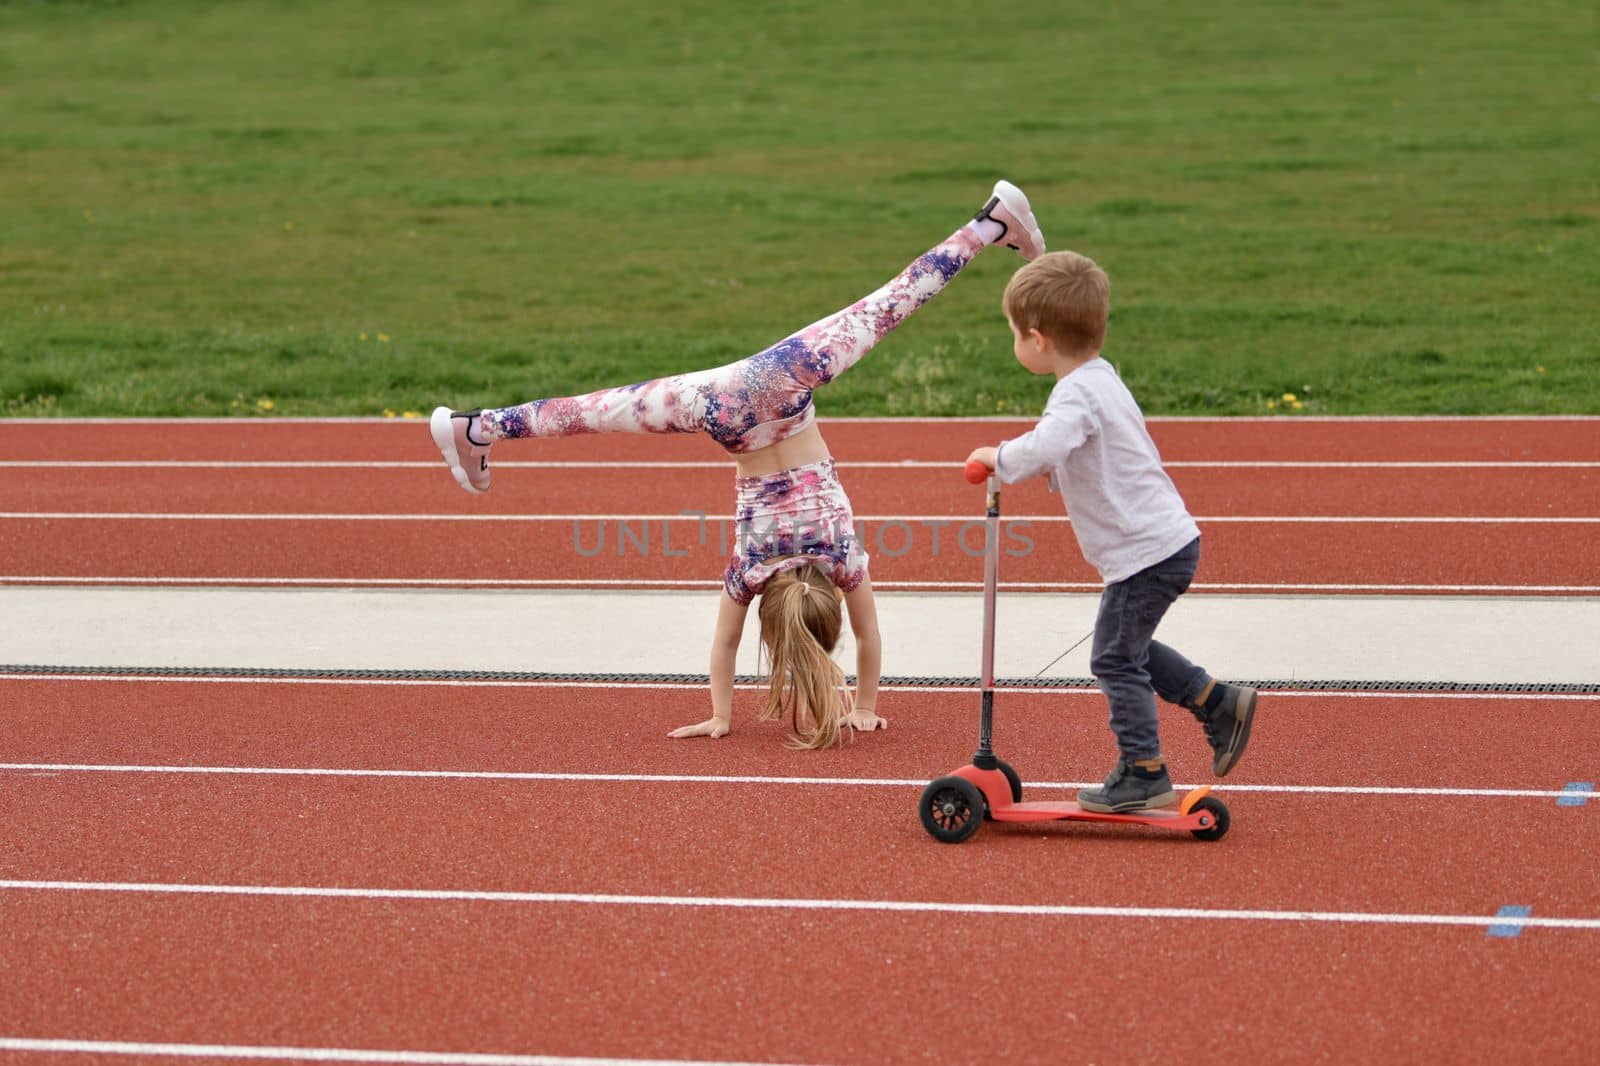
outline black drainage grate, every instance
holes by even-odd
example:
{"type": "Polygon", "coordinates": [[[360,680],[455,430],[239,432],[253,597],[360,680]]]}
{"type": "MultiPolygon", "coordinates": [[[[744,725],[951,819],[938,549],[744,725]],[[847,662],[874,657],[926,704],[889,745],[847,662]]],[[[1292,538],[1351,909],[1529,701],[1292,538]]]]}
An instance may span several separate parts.
{"type": "MultiPolygon", "coordinates": [[[[708,684],[706,674],[628,672],[606,673],[452,670],[412,670],[353,668],[314,668],[28,665],[0,665],[0,673],[58,676],[104,675],[111,676],[383,680],[538,681],[637,684],[661,683],[708,684]]],[[[1600,695],[1600,683],[1405,681],[1329,679],[1241,679],[1233,682],[1276,691],[1342,691],[1600,695]]],[[[1094,678],[1007,678],[996,678],[996,688],[1080,688],[1097,686],[1094,678]]],[[[879,683],[885,686],[978,687],[977,677],[884,676],[879,683]]],[[[764,683],[766,677],[740,674],[735,680],[742,684],[764,683]]]]}

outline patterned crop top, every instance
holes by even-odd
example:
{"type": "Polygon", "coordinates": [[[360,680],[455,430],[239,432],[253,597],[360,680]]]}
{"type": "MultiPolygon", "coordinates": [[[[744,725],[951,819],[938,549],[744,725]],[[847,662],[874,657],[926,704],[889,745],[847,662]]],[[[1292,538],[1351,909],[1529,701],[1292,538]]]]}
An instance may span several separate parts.
{"type": "Polygon", "coordinates": [[[734,548],[723,579],[727,593],[736,603],[749,605],[775,574],[802,565],[816,565],[825,570],[835,586],[848,593],[858,587],[867,574],[868,556],[854,530],[850,503],[838,480],[833,459],[827,459],[767,475],[736,478],[738,500],[734,548]]]}

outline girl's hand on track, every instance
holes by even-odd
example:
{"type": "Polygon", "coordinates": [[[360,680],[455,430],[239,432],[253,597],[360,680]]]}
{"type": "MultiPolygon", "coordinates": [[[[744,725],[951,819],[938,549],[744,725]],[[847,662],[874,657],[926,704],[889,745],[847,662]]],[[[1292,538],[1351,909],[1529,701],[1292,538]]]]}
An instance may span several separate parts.
{"type": "Polygon", "coordinates": [[[698,724],[680,727],[669,732],[668,737],[677,739],[701,736],[708,736],[714,739],[726,735],[730,730],[730,722],[725,720],[714,717],[698,724]]]}
{"type": "Polygon", "coordinates": [[[857,731],[871,732],[880,729],[887,729],[888,724],[887,720],[879,716],[871,709],[854,708],[844,717],[844,723],[857,731]]]}

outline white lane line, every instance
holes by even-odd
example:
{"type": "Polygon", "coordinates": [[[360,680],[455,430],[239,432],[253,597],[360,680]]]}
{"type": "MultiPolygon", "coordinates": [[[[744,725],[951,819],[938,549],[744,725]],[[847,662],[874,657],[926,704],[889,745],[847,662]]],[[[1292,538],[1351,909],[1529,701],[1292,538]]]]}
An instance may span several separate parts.
{"type": "Polygon", "coordinates": [[[799,911],[883,912],[1048,917],[1085,917],[1451,926],[1485,926],[1505,924],[1562,929],[1600,930],[1600,918],[1518,917],[1510,920],[1499,916],[1386,912],[1237,909],[1044,904],[1005,904],[985,902],[754,897],[687,896],[436,889],[398,889],[276,885],[0,880],[0,891],[71,892],[428,901],[799,911]]]}
{"type": "MultiPolygon", "coordinates": [[[[316,577],[194,576],[0,575],[0,584],[68,585],[206,586],[440,588],[545,588],[578,590],[623,587],[633,590],[721,590],[722,582],[702,579],[614,578],[320,578],[316,577]]],[[[1190,592],[1229,593],[1267,592],[1272,593],[1515,593],[1546,594],[1563,593],[1600,594],[1600,585],[1337,583],[1196,583],[1190,586],[1190,592]]],[[[874,589],[949,592],[982,591],[982,582],[922,581],[874,581],[874,589]]],[[[1034,592],[1101,592],[1104,585],[1094,582],[1000,582],[999,591],[1034,592]]]]}
{"type": "Polygon", "coordinates": [[[315,1047],[165,1043],[0,1037],[0,1050],[45,1053],[152,1056],[157,1057],[407,1064],[411,1066],[605,1066],[612,1063],[633,1066],[773,1066],[777,1064],[697,1060],[669,1060],[608,1057],[604,1058],[557,1056],[529,1054],[379,1050],[315,1047]]]}
{"type": "MultiPolygon", "coordinates": [[[[0,763],[0,772],[18,772],[50,775],[70,773],[368,778],[603,783],[729,784],[742,785],[923,788],[930,778],[855,778],[749,775],[713,775],[503,771],[466,771],[434,770],[110,764],[0,763]]],[[[1572,794],[1566,790],[1502,789],[1498,788],[1231,784],[1212,787],[1217,794],[1240,792],[1279,794],[1319,794],[1430,797],[1561,798],[1572,794]]],[[[1046,782],[1027,781],[1028,790],[1074,790],[1100,785],[1102,781],[1046,782]]],[[[1177,783],[1173,787],[1188,790],[1200,785],[1177,783]]]]}
{"type": "MultiPolygon", "coordinates": [[[[187,521],[412,522],[489,522],[528,523],[613,521],[617,522],[702,523],[713,520],[731,524],[732,517],[716,518],[698,512],[647,514],[605,513],[541,514],[501,514],[201,512],[0,512],[0,519],[25,520],[187,521]]],[[[1532,524],[1543,525],[1600,524],[1600,516],[1367,516],[1226,515],[1194,517],[1199,524],[1532,524]]],[[[984,518],[963,514],[937,515],[856,515],[856,522],[983,525],[984,518]]],[[[1066,523],[1071,520],[1064,514],[1002,516],[1002,523],[1066,523]]]]}
{"type": "MultiPolygon", "coordinates": [[[[74,682],[120,682],[190,684],[262,684],[477,688],[533,688],[675,690],[705,692],[706,682],[526,680],[188,676],[113,674],[65,674],[18,672],[0,672],[0,680],[74,682]]],[[[1386,691],[1360,690],[1267,690],[1261,692],[1276,698],[1326,698],[1416,700],[1481,700],[1502,702],[1512,699],[1534,699],[1544,702],[1581,702],[1600,703],[1600,695],[1552,693],[1386,691]]],[[[1102,695],[1097,687],[1017,687],[1005,686],[996,690],[999,695],[1058,695],[1063,694],[1102,695]]],[[[972,684],[954,685],[900,685],[884,686],[894,693],[950,693],[971,694],[979,690],[972,684]]],[[[736,690],[767,691],[764,684],[736,684],[736,690]]]]}
{"type": "MultiPolygon", "coordinates": [[[[394,469],[440,471],[444,469],[440,461],[393,461],[365,460],[313,461],[61,460],[0,460],[0,468],[39,469],[215,469],[224,470],[325,469],[347,471],[355,469],[394,469]]],[[[1174,460],[1163,463],[1166,468],[1201,469],[1378,470],[1581,469],[1600,468],[1600,461],[1278,461],[1174,460]]],[[[735,470],[735,464],[730,461],[562,460],[531,461],[498,460],[496,469],[702,469],[735,470]]],[[[959,470],[963,464],[950,460],[835,460],[840,469],[959,470]]]]}

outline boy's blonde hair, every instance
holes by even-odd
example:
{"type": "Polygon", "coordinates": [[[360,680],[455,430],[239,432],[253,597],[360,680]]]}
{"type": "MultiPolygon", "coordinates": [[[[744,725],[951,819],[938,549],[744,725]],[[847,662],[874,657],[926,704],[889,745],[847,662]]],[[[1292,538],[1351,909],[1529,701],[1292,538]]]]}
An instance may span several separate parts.
{"type": "Polygon", "coordinates": [[[829,578],[817,566],[807,565],[774,575],[765,586],[758,611],[762,641],[770,654],[771,676],[767,699],[759,717],[766,719],[789,717],[792,747],[820,750],[845,740],[842,724],[845,712],[843,690],[846,675],[830,656],[842,632],[842,605],[829,578]]]}
{"type": "Polygon", "coordinates": [[[1035,328],[1067,355],[1081,355],[1099,352],[1103,344],[1110,307],[1108,278],[1104,271],[1088,257],[1068,250],[1041,255],[1017,270],[1006,287],[1003,298],[1003,310],[1016,329],[1025,334],[1035,328]]]}

